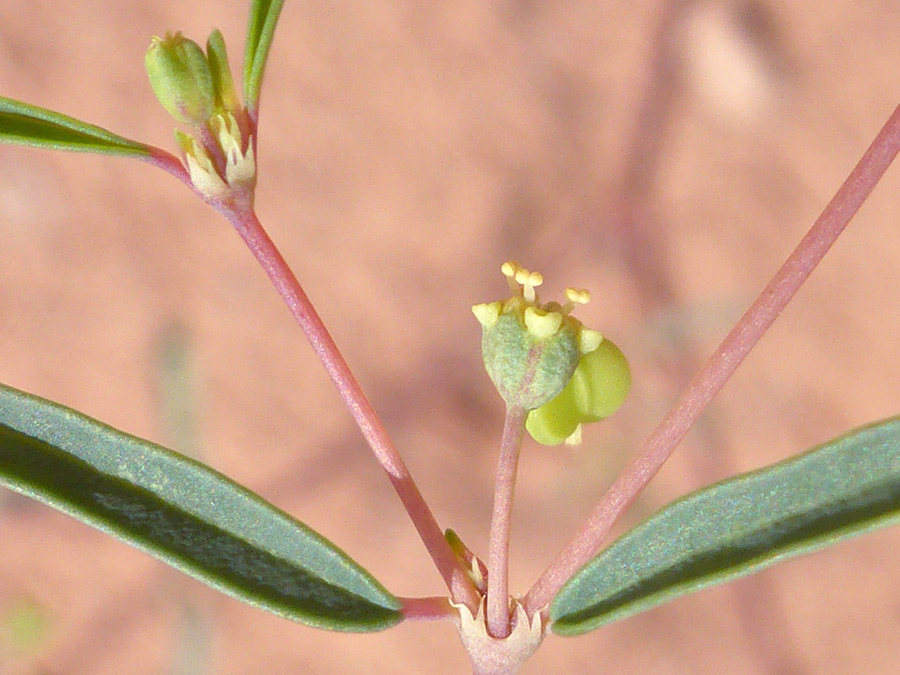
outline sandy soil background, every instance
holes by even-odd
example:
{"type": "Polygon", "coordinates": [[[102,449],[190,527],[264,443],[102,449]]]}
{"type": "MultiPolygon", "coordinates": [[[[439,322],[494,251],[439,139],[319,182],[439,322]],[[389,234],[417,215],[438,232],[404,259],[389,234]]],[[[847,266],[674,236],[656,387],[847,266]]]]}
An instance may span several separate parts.
{"type": "MultiPolygon", "coordinates": [[[[286,2],[263,93],[258,210],[359,375],[442,525],[453,527],[478,551],[485,552],[501,405],[479,363],[479,328],[468,307],[505,294],[499,264],[509,257],[544,272],[550,295],[574,284],[595,292],[581,317],[617,341],[631,360],[636,385],[621,414],[587,431],[585,444],[574,450],[525,446],[513,528],[513,590],[524,594],[686,382],[815,218],[900,99],[900,6],[895,2],[479,2],[312,2],[286,2]]],[[[1,147],[0,160],[0,381],[65,403],[122,429],[197,454],[330,537],[399,595],[439,595],[443,587],[394,495],[290,316],[227,224],[165,174],[126,160],[1,147]]],[[[2,673],[465,673],[468,662],[449,623],[411,624],[370,636],[333,634],[299,626],[228,599],[79,523],[4,490],[0,495],[0,667],[2,673]],[[23,611],[35,613],[44,630],[28,645],[11,633],[10,619],[23,611]]],[[[900,169],[894,168],[812,279],[629,514],[629,524],[702,484],[779,460],[852,427],[899,412],[900,169]]],[[[580,638],[548,638],[524,673],[889,673],[900,669],[900,529],[895,527],[772,569],[751,579],[704,591],[580,638]]],[[[153,97],[141,67],[150,36],[178,28],[200,42],[214,25],[224,32],[239,67],[247,2],[81,2],[6,0],[0,6],[0,93],[69,113],[131,137],[173,148],[170,121],[153,97]]]]}

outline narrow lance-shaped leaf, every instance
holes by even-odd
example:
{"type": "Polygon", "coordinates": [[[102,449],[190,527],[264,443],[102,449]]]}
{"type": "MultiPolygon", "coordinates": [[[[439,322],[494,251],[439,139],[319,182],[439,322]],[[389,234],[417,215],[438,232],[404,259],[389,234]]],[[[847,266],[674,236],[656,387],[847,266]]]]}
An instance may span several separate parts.
{"type": "Polygon", "coordinates": [[[331,630],[372,631],[389,627],[401,620],[399,601],[333,544],[244,488],[206,466],[164,448],[116,430],[65,407],[0,385],[0,483],[45,503],[113,535],[236,598],[294,620],[331,630]]]}
{"type": "Polygon", "coordinates": [[[151,146],[122,137],[104,129],[56,112],[4,97],[0,97],[0,142],[19,144],[54,149],[147,158],[152,154],[151,146]]]}
{"type": "Polygon", "coordinates": [[[894,418],[855,431],[792,459],[704,488],[668,506],[626,534],[577,572],[551,603],[552,631],[564,635],[576,635],[649,608],[695,590],[751,573],[775,562],[900,519],[900,418],[894,418]]]}
{"type": "Polygon", "coordinates": [[[243,79],[244,104],[255,119],[257,113],[260,90],[265,68],[275,29],[283,4],[284,0],[253,0],[251,7],[245,51],[243,79]]]}

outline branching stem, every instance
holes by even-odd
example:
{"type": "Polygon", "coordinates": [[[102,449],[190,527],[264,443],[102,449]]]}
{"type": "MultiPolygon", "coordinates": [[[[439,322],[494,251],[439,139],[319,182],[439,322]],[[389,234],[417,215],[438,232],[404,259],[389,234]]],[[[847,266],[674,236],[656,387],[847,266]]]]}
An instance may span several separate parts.
{"type": "Polygon", "coordinates": [[[518,462],[524,430],[526,411],[519,407],[507,406],[499,456],[489,545],[486,614],[488,633],[495,638],[506,638],[510,632],[510,621],[508,577],[508,567],[511,514],[518,462]]]}
{"type": "Polygon", "coordinates": [[[646,440],[635,457],[597,505],[580,531],[557,556],[525,597],[525,608],[529,615],[546,607],[564,584],[581,567],[600,551],[617,519],[659,470],[711,400],[781,312],[828,251],[885,172],[900,148],[900,106],[898,106],[858,163],[819,217],[767,286],[706,363],[701,367],[670,411],[646,440]]]}
{"type": "Polygon", "coordinates": [[[254,212],[250,210],[225,212],[266,273],[294,316],[341,395],[379,463],[384,469],[456,602],[464,603],[473,613],[478,609],[479,597],[473,583],[452,551],[429,507],[420,493],[400,455],[394,447],[380,419],[356,379],[327,329],[287,263],[264,229],[254,212]]]}

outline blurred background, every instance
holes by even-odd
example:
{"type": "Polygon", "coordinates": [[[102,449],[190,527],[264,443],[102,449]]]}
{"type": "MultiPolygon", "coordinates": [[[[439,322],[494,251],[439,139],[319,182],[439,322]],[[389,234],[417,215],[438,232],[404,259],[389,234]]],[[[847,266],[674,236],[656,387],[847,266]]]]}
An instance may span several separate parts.
{"type": "MultiPolygon", "coordinates": [[[[383,418],[438,519],[484,555],[503,408],[480,362],[480,329],[469,306],[506,295],[499,265],[510,257],[545,274],[545,298],[571,285],[590,288],[594,299],[579,316],[619,344],[630,359],[636,384],[618,415],[588,429],[578,449],[524,446],[513,523],[511,588],[524,595],[706,357],[808,228],[900,100],[900,6],[895,2],[672,1],[368,3],[286,2],[263,86],[257,211],[313,299],[383,418]]],[[[338,544],[399,596],[437,595],[445,589],[392,490],[288,312],[227,223],[168,175],[133,161],[0,146],[0,381],[77,408],[118,428],[194,454],[301,519],[338,544]]],[[[22,674],[465,673],[469,664],[450,622],[415,623],[364,637],[316,631],[242,605],[43,505],[2,490],[0,497],[0,672],[22,674]]],[[[669,501],[710,482],[780,460],[861,424],[899,413],[897,339],[900,330],[900,168],[893,168],[818,270],[629,513],[623,526],[636,523],[669,501]]],[[[869,535],[725,586],[701,592],[579,638],[549,637],[523,673],[888,673],[900,668],[900,527],[869,535]]],[[[0,8],[0,94],[39,104],[174,151],[171,121],[153,97],[142,67],[150,36],[176,29],[202,43],[213,26],[223,31],[239,74],[248,1],[58,3],[51,0],[5,0],[0,8]]]]}

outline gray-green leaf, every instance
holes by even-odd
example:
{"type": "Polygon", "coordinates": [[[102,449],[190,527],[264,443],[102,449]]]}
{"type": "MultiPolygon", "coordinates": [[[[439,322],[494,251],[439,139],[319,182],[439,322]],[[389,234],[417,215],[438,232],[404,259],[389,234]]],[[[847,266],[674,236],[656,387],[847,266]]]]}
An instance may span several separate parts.
{"type": "Polygon", "coordinates": [[[117,135],[104,129],[56,112],[4,97],[0,97],[0,142],[5,142],[53,149],[88,152],[145,158],[151,155],[150,146],[117,135]]]}
{"type": "Polygon", "coordinates": [[[255,117],[257,109],[260,90],[266,64],[275,29],[283,4],[284,0],[253,0],[251,7],[245,51],[243,80],[244,98],[244,105],[255,117]]]}
{"type": "Polygon", "coordinates": [[[900,515],[900,418],[893,418],[855,431],[787,461],[704,488],[668,506],[616,541],[573,576],[551,604],[552,631],[560,635],[576,635],[649,608],[695,590],[751,573],[770,564],[897,520],[900,515]]]}
{"type": "Polygon", "coordinates": [[[249,491],[206,466],[174,452],[116,430],[65,407],[0,385],[0,483],[45,503],[117,537],[216,588],[239,599],[272,612],[316,627],[348,631],[372,631],[386,628],[402,620],[399,602],[364,570],[331,543],[249,491]]]}

